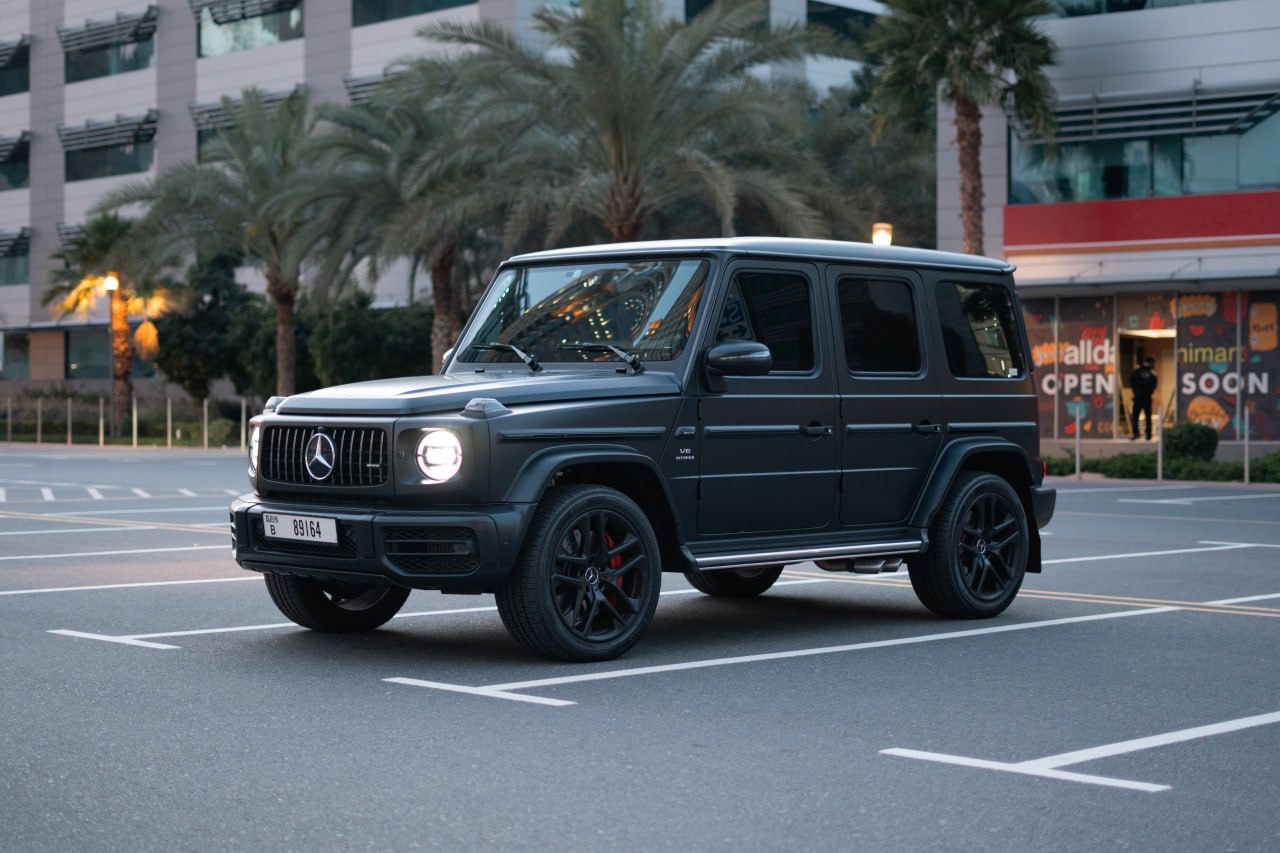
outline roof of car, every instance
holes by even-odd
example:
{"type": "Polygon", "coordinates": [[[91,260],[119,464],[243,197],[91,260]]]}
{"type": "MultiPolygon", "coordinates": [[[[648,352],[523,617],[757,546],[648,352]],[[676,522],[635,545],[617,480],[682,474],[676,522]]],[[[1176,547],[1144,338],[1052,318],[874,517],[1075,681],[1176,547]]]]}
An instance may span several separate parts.
{"type": "Polygon", "coordinates": [[[731,238],[704,238],[607,244],[547,250],[518,255],[511,262],[534,262],[559,260],[568,257],[608,257],[647,254],[714,252],[747,256],[816,259],[840,262],[888,263],[903,265],[956,268],[987,272],[1010,273],[1016,267],[1007,261],[980,256],[894,246],[882,246],[866,243],[783,237],[735,237],[731,238]]]}

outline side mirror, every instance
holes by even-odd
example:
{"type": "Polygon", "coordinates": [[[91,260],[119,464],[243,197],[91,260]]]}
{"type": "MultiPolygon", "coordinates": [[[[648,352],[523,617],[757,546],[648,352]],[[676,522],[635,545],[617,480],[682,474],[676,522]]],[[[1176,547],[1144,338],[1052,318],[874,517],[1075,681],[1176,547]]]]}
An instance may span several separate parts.
{"type": "Polygon", "coordinates": [[[769,373],[773,367],[772,354],[765,344],[754,341],[729,341],[712,346],[705,354],[705,366],[712,391],[723,391],[726,387],[723,376],[760,376],[769,373]]]}

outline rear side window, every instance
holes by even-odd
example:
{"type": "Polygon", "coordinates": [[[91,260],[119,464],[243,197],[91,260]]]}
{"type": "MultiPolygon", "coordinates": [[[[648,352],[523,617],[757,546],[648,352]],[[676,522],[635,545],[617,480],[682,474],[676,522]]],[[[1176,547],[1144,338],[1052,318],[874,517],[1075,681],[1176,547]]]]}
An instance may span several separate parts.
{"type": "Polygon", "coordinates": [[[880,280],[843,277],[837,283],[843,339],[848,370],[854,372],[901,373],[917,373],[922,365],[915,310],[910,284],[899,280],[880,280]]]}
{"type": "Polygon", "coordinates": [[[808,372],[814,368],[814,351],[809,281],[802,275],[779,272],[743,272],[734,277],[716,333],[716,341],[741,340],[757,341],[768,346],[772,355],[774,371],[808,372]]]}
{"type": "Polygon", "coordinates": [[[944,282],[937,285],[938,308],[948,362],[953,375],[962,378],[1016,378],[1025,374],[1026,365],[1020,348],[1012,296],[1009,290],[997,284],[944,282]]]}

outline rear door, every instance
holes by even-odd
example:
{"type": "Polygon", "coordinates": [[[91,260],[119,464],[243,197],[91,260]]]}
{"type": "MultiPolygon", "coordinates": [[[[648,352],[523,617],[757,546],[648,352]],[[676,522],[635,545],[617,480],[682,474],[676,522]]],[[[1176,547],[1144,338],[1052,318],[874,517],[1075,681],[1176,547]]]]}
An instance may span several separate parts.
{"type": "Polygon", "coordinates": [[[827,268],[828,291],[835,303],[833,319],[840,392],[840,522],[845,526],[892,525],[906,521],[941,445],[943,426],[941,388],[935,367],[927,359],[923,323],[928,311],[920,277],[912,271],[861,268],[844,266],[827,268]]]}
{"type": "Polygon", "coordinates": [[[817,268],[809,264],[737,261],[727,272],[728,281],[707,346],[729,340],[755,340],[769,346],[775,366],[767,376],[725,376],[726,391],[714,393],[704,386],[699,401],[701,442],[698,530],[704,534],[782,533],[829,526],[835,509],[838,412],[828,336],[821,334],[817,268]]]}

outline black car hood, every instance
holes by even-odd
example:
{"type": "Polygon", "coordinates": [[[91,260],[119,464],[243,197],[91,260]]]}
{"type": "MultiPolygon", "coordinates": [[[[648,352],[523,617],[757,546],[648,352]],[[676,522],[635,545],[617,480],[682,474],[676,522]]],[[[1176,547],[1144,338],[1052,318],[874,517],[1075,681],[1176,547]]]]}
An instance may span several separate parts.
{"type": "Polygon", "coordinates": [[[673,375],[663,372],[646,372],[638,374],[621,374],[613,370],[567,371],[546,370],[535,374],[520,374],[515,372],[437,375],[380,380],[337,386],[290,396],[278,405],[275,411],[283,415],[402,416],[459,410],[474,398],[492,398],[507,406],[545,402],[647,396],[672,396],[680,393],[680,386],[673,375]]]}

